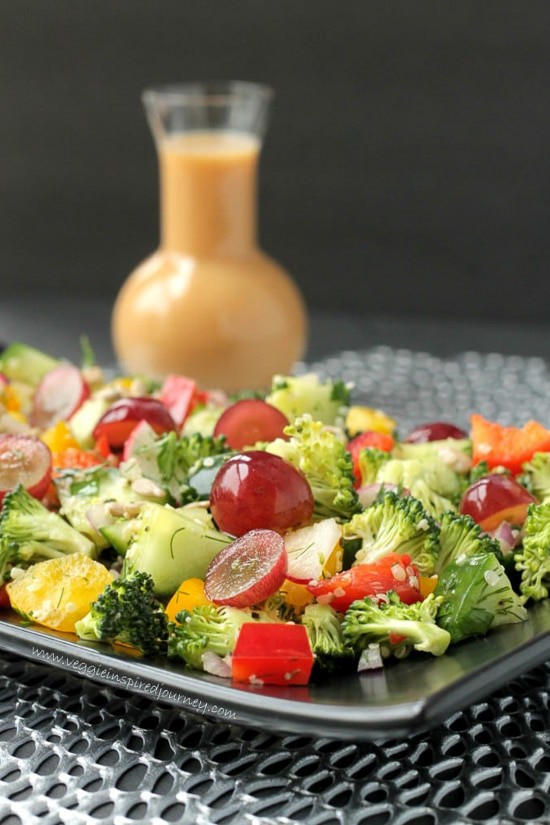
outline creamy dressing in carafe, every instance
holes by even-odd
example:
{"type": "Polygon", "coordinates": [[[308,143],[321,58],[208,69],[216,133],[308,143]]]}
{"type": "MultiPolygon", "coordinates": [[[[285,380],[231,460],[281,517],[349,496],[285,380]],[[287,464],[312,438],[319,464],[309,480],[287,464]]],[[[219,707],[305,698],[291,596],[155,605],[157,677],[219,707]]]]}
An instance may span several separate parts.
{"type": "Polygon", "coordinates": [[[137,267],[121,289],[113,311],[113,342],[121,364],[131,372],[160,376],[173,371],[195,377],[203,387],[221,387],[229,391],[267,385],[273,373],[286,373],[303,353],[306,335],[306,316],[301,296],[286,272],[257,247],[257,169],[261,143],[252,135],[229,131],[198,131],[166,136],[159,145],[161,184],[161,248],[137,267]]]}

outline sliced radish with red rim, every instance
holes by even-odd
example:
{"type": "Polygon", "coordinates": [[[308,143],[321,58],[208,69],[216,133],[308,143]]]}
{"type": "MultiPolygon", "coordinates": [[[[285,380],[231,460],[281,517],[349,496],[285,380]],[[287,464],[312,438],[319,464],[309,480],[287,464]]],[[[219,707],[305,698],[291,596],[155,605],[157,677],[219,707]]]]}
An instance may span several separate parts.
{"type": "Polygon", "coordinates": [[[0,435],[0,504],[3,500],[5,495],[20,484],[27,489],[29,493],[38,499],[44,498],[51,480],[52,457],[49,448],[40,440],[32,437],[13,434],[0,435]]]}
{"type": "Polygon", "coordinates": [[[79,369],[72,364],[64,363],[48,372],[40,382],[35,392],[31,417],[31,424],[42,429],[47,429],[59,421],[67,421],[90,395],[90,390],[79,369]]]}

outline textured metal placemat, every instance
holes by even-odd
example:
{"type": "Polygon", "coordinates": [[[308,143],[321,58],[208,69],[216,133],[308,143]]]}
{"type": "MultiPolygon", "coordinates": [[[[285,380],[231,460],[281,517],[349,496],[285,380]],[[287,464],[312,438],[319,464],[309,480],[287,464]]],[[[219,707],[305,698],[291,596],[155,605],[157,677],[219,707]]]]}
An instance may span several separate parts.
{"type": "MultiPolygon", "coordinates": [[[[0,652],[0,825],[80,825],[148,823],[226,824],[310,823],[314,825],[465,825],[482,822],[501,825],[550,823],[550,662],[521,677],[492,697],[452,716],[432,732],[403,740],[359,744],[300,736],[277,736],[254,729],[231,725],[160,706],[147,699],[93,683],[43,665],[0,652]]],[[[517,424],[532,416],[549,424],[550,375],[544,361],[470,353],[448,361],[409,351],[381,348],[361,354],[348,352],[311,366],[325,374],[356,382],[356,397],[397,417],[402,432],[419,421],[447,418],[465,426],[470,409],[517,424]]]]}

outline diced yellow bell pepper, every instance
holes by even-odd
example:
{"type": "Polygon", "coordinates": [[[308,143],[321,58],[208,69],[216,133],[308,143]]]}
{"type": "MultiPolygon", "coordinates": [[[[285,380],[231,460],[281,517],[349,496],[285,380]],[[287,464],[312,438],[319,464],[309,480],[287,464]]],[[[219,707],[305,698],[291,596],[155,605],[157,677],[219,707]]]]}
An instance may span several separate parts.
{"type": "Polygon", "coordinates": [[[323,567],[323,577],[327,578],[331,577],[342,570],[343,560],[343,550],[340,542],[338,542],[332,550],[323,567]]]}
{"type": "Polygon", "coordinates": [[[62,421],[60,421],[42,433],[41,439],[49,448],[53,454],[64,452],[67,448],[79,448],[79,444],[72,434],[67,424],[62,421]]]}
{"type": "Polygon", "coordinates": [[[305,585],[285,579],[280,589],[281,592],[286,602],[293,607],[298,608],[302,608],[314,601],[314,596],[307,589],[305,585]]]}
{"type": "Polygon", "coordinates": [[[19,423],[23,424],[27,424],[28,420],[26,416],[21,412],[17,410],[13,410],[8,413],[10,418],[19,423]]]}
{"type": "Polygon", "coordinates": [[[176,615],[182,610],[192,611],[194,607],[209,605],[213,603],[206,597],[204,590],[204,581],[198,578],[191,578],[184,581],[170,600],[165,608],[165,612],[169,621],[176,621],[176,615]]]}
{"type": "Polygon", "coordinates": [[[397,426],[397,422],[382,410],[377,409],[364,406],[351,406],[348,412],[346,420],[346,427],[350,434],[352,436],[365,431],[371,431],[388,434],[393,434],[397,426]]]}
{"type": "Polygon", "coordinates": [[[18,412],[21,408],[21,401],[18,391],[9,383],[3,390],[0,399],[5,406],[6,410],[10,412],[18,412]]]}
{"type": "Polygon", "coordinates": [[[424,599],[434,591],[438,581],[438,577],[436,575],[431,577],[423,576],[419,576],[419,589],[423,599],[424,599]]]}

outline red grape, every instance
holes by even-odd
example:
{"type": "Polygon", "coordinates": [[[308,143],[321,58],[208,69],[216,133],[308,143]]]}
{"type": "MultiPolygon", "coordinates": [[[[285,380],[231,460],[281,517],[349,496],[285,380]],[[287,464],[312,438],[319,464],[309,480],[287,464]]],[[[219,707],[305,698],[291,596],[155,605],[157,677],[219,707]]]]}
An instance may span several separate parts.
{"type": "Polygon", "coordinates": [[[213,603],[242,608],[248,607],[265,599],[277,591],[284,581],[287,565],[287,555],[283,539],[279,534],[271,530],[252,530],[237,539],[218,553],[210,564],[205,577],[205,594],[213,603]]]}
{"type": "Polygon", "coordinates": [[[224,411],[217,422],[214,431],[215,436],[225,435],[228,446],[232,449],[240,450],[259,441],[271,441],[279,437],[285,437],[283,430],[290,423],[283,413],[273,406],[260,399],[243,399],[233,404],[224,411]]]}
{"type": "Polygon", "coordinates": [[[503,521],[518,525],[524,523],[529,505],[537,501],[532,494],[509,475],[493,473],[482,478],[467,488],[461,500],[459,510],[461,514],[469,515],[486,531],[492,531],[503,521]]]}
{"type": "Polygon", "coordinates": [[[210,498],[211,511],[219,528],[233,535],[240,536],[252,529],[261,528],[282,532],[288,529],[301,526],[310,521],[313,510],[313,498],[311,489],[304,475],[290,464],[278,456],[260,451],[248,451],[233,456],[220,468],[213,483],[210,498]]]}
{"type": "Polygon", "coordinates": [[[43,498],[50,484],[51,476],[52,457],[49,449],[43,442],[36,438],[12,434],[5,434],[0,436],[0,504],[8,492],[21,483],[37,500],[43,498]]]}
{"type": "Polygon", "coordinates": [[[119,400],[110,407],[99,420],[94,428],[93,435],[95,441],[105,435],[111,449],[121,449],[129,436],[138,424],[142,421],[146,421],[157,434],[175,430],[176,426],[174,421],[167,409],[159,400],[148,397],[132,397],[119,400]]]}
{"type": "Polygon", "coordinates": [[[90,392],[80,370],[72,364],[65,363],[56,367],[45,375],[40,382],[35,392],[31,417],[31,424],[42,429],[47,429],[60,420],[68,420],[89,396],[90,392]]]}
{"type": "Polygon", "coordinates": [[[456,439],[463,439],[467,437],[467,433],[463,430],[448,422],[436,421],[438,422],[430,422],[419,425],[412,430],[404,437],[403,441],[407,443],[422,443],[447,439],[449,438],[456,439]]]}

